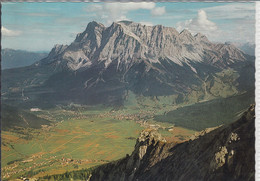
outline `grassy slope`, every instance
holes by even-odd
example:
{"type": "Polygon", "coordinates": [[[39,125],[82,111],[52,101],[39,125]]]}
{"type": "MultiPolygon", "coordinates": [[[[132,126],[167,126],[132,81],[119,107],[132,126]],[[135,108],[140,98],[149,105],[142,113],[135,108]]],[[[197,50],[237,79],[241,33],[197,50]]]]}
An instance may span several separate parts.
{"type": "Polygon", "coordinates": [[[231,122],[237,119],[240,113],[242,113],[249,105],[254,103],[254,93],[243,93],[245,94],[230,97],[226,98],[221,98],[205,102],[203,102],[187,106],[180,107],[175,110],[171,111],[164,115],[159,115],[155,116],[155,120],[161,122],[168,122],[173,123],[177,126],[183,127],[185,128],[199,131],[209,127],[214,127],[222,124],[226,124],[231,122]]]}
{"type": "Polygon", "coordinates": [[[31,113],[32,112],[22,110],[8,105],[2,104],[1,109],[1,118],[2,128],[3,130],[7,130],[11,128],[18,127],[40,128],[41,128],[41,125],[49,125],[50,123],[51,122],[47,120],[39,117],[31,113]]]}

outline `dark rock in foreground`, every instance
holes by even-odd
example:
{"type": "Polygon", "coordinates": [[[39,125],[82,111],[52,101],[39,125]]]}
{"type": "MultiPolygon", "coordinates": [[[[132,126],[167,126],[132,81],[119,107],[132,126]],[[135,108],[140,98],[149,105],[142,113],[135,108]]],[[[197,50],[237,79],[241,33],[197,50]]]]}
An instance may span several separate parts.
{"type": "Polygon", "coordinates": [[[180,144],[166,143],[162,137],[156,132],[152,130],[145,130],[138,139],[134,150],[131,156],[127,156],[120,160],[101,166],[94,170],[90,179],[91,180],[140,180],[157,180],[181,180],[185,181],[190,180],[254,180],[255,178],[255,111],[254,106],[251,106],[243,115],[239,120],[229,125],[218,128],[192,141],[185,142],[180,144]]]}

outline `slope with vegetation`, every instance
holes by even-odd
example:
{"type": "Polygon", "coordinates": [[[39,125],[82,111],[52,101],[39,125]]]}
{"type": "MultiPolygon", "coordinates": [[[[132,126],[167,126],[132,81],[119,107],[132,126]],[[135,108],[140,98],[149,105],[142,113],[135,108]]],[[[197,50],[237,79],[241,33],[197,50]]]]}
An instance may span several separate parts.
{"type": "Polygon", "coordinates": [[[192,140],[178,144],[172,143],[168,143],[157,133],[151,130],[144,131],[138,139],[133,153],[120,160],[107,164],[101,166],[95,169],[92,173],[90,179],[94,181],[101,180],[179,180],[250,180],[254,180],[255,168],[255,111],[254,106],[252,106],[235,122],[230,124],[216,129],[206,134],[197,137],[197,139],[192,140]]]}

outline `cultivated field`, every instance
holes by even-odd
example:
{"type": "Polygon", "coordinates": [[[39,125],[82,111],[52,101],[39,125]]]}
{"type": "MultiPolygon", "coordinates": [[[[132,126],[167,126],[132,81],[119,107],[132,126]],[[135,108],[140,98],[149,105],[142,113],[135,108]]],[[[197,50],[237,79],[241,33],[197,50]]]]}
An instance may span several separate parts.
{"type": "Polygon", "coordinates": [[[165,137],[167,141],[182,142],[189,139],[195,132],[209,127],[213,127],[228,123],[238,116],[248,105],[254,101],[251,95],[244,94],[223,99],[219,99],[193,104],[183,104],[175,105],[171,103],[171,97],[156,97],[148,99],[143,97],[135,97],[130,93],[125,106],[116,109],[111,107],[97,106],[93,107],[73,104],[65,106],[57,106],[51,109],[47,109],[31,112],[27,110],[17,112],[25,123],[29,122],[25,119],[34,117],[40,120],[49,120],[48,125],[41,125],[41,129],[36,129],[28,127],[17,127],[9,128],[2,132],[2,178],[5,179],[24,177],[42,177],[47,175],[62,174],[67,171],[78,170],[88,168],[122,158],[133,151],[136,140],[141,130],[148,128],[156,129],[165,137]],[[24,116],[29,112],[35,116],[24,116]]]}
{"type": "Polygon", "coordinates": [[[179,128],[171,128],[172,124],[166,123],[162,123],[159,125],[148,116],[149,112],[142,112],[132,111],[132,113],[126,114],[125,110],[113,110],[102,107],[93,108],[87,107],[79,107],[73,106],[71,107],[57,107],[53,109],[37,111],[33,113],[38,116],[51,121],[51,126],[43,125],[41,129],[23,128],[18,128],[2,132],[2,178],[18,178],[22,176],[32,177],[40,177],[54,174],[63,173],[67,171],[78,170],[91,167],[121,158],[133,151],[136,139],[142,129],[153,127],[159,130],[170,141],[181,141],[188,138],[195,132],[179,128]],[[183,139],[179,135],[184,135],[183,139]]]}

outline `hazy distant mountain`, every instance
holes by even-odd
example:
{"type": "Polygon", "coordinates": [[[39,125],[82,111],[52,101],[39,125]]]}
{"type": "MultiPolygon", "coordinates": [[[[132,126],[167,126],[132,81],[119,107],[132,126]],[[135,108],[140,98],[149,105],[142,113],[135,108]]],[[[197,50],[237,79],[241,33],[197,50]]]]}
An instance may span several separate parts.
{"type": "Polygon", "coordinates": [[[247,43],[243,44],[238,45],[238,49],[239,48],[247,54],[254,56],[255,56],[255,44],[247,43]]]}
{"type": "Polygon", "coordinates": [[[182,102],[191,100],[195,102],[206,99],[210,97],[224,97],[236,94],[249,89],[254,89],[254,64],[252,60],[255,58],[246,54],[231,44],[212,43],[203,35],[199,33],[194,36],[188,31],[184,30],[180,33],[173,28],[165,27],[161,25],[153,26],[147,26],[128,21],[115,22],[111,26],[107,27],[94,21],[89,23],[85,31],[78,34],[75,40],[69,45],[56,45],[51,51],[47,57],[31,66],[10,71],[9,70],[3,71],[3,91],[4,98],[23,101],[25,96],[27,96],[27,102],[52,103],[71,101],[87,104],[109,103],[122,105],[127,98],[130,91],[137,95],[150,96],[162,96],[173,95],[177,98],[173,102],[182,102]],[[14,91],[10,92],[11,87],[14,91]],[[21,93],[23,91],[23,97],[21,93]]]}
{"type": "Polygon", "coordinates": [[[252,56],[255,56],[255,44],[253,43],[248,43],[250,42],[244,43],[233,43],[229,42],[227,43],[232,44],[234,45],[240,49],[245,53],[252,56]]]}
{"type": "Polygon", "coordinates": [[[6,48],[7,49],[2,49],[1,54],[1,63],[2,69],[6,69],[13,68],[22,67],[30,65],[44,58],[49,54],[45,53],[40,53],[25,51],[21,50],[17,50],[6,48]]]}

